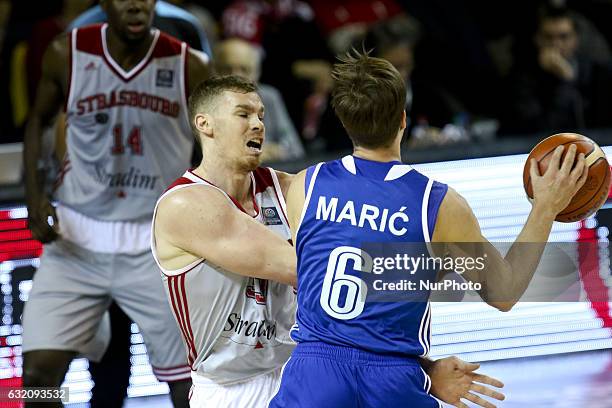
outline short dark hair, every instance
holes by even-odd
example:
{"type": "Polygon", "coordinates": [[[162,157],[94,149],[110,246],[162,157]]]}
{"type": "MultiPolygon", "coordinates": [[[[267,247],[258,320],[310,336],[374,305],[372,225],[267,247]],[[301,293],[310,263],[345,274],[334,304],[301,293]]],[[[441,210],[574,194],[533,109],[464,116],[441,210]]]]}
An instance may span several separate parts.
{"type": "Polygon", "coordinates": [[[228,91],[236,92],[245,94],[258,91],[257,85],[250,81],[239,76],[233,75],[225,76],[214,76],[200,83],[195,89],[189,97],[188,105],[189,121],[197,144],[200,145],[199,134],[195,128],[194,119],[197,113],[203,113],[211,112],[215,107],[215,101],[223,92],[228,91]]]}
{"type": "Polygon", "coordinates": [[[372,57],[378,57],[390,49],[400,45],[404,45],[412,49],[415,47],[419,40],[421,31],[419,23],[412,18],[402,16],[376,23],[371,26],[362,40],[357,40],[355,45],[359,46],[359,41],[361,41],[364,49],[372,49],[372,57]]]}
{"type": "Polygon", "coordinates": [[[573,25],[574,31],[578,32],[578,25],[576,21],[575,13],[567,7],[563,6],[558,6],[551,4],[545,4],[539,8],[537,14],[537,30],[540,30],[542,23],[546,20],[551,20],[566,19],[570,21],[573,25]]]}
{"type": "Polygon", "coordinates": [[[372,148],[389,146],[395,138],[400,127],[402,115],[405,108],[406,96],[406,86],[404,80],[391,63],[383,59],[370,57],[368,52],[364,51],[360,52],[354,48],[343,56],[338,58],[340,62],[335,64],[332,71],[332,77],[334,81],[331,105],[342,123],[354,145],[372,148]]]}

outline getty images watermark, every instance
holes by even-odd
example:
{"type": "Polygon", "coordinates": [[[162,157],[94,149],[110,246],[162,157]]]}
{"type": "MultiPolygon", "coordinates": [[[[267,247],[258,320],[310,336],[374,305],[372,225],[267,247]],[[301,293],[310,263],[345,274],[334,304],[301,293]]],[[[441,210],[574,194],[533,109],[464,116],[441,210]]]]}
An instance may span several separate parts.
{"type": "MultiPolygon", "coordinates": [[[[421,254],[415,257],[405,253],[401,254],[397,253],[393,256],[382,256],[372,258],[372,274],[377,275],[382,275],[386,272],[403,273],[412,277],[418,274],[429,274],[440,271],[453,271],[460,275],[468,271],[485,271],[487,254],[475,257],[464,256],[460,257],[443,256],[443,257],[421,254]]],[[[372,288],[377,291],[478,291],[482,289],[482,284],[478,282],[466,281],[460,281],[456,279],[444,279],[437,281],[430,278],[411,279],[407,278],[393,281],[388,281],[382,278],[373,280],[372,288]]]]}
{"type": "Polygon", "coordinates": [[[328,259],[322,260],[327,264],[322,297],[341,309],[355,301],[364,302],[425,302],[430,301],[453,302],[479,302],[484,292],[489,301],[508,301],[508,294],[502,290],[490,291],[486,282],[505,278],[514,273],[509,266],[523,264],[515,261],[522,259],[532,263],[541,254],[538,266],[521,300],[527,302],[576,302],[587,301],[608,303],[612,298],[612,275],[610,269],[610,255],[609,242],[593,241],[574,241],[570,242],[536,243],[367,243],[358,247],[344,246],[334,249],[328,259]]]}

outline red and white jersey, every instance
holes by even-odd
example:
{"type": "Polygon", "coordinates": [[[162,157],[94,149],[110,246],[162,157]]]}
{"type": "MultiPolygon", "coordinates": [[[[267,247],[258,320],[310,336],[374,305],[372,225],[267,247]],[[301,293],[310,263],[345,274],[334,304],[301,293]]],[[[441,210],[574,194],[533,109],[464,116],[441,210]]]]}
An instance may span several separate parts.
{"type": "MultiPolygon", "coordinates": [[[[203,259],[199,259],[179,270],[167,270],[161,267],[157,256],[154,234],[152,234],[151,246],[153,254],[162,272],[170,303],[183,336],[192,370],[196,373],[192,377],[195,382],[226,384],[245,380],[278,368],[287,361],[295,345],[288,333],[295,322],[296,297],[292,287],[277,282],[243,276],[228,271],[203,259]]],[[[268,168],[257,168],[251,175],[254,207],[257,211],[256,220],[265,225],[284,239],[290,240],[291,236],[286,214],[285,202],[275,171],[268,168]]],[[[174,191],[185,188],[215,188],[222,192],[237,211],[245,211],[238,202],[217,187],[187,170],[160,198],[158,203],[174,191]]],[[[235,256],[242,256],[240,248],[235,248],[235,256]]]]}
{"type": "Polygon", "coordinates": [[[168,185],[188,167],[193,147],[193,138],[189,124],[187,109],[187,44],[155,29],[154,38],[146,56],[127,73],[109,54],[106,38],[107,24],[75,29],[69,34],[70,48],[70,80],[66,103],[67,125],[67,156],[57,182],[55,195],[59,202],[91,218],[106,221],[136,221],[150,218],[156,200],[168,185]]]}

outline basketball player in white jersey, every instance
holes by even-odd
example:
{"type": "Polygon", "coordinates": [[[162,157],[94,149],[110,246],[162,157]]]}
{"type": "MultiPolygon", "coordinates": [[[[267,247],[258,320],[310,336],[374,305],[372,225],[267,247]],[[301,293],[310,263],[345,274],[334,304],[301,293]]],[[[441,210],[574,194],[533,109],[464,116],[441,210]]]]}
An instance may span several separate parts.
{"type": "Polygon", "coordinates": [[[103,354],[107,341],[100,330],[102,317],[112,298],[139,325],[156,378],[168,382],[174,406],[186,406],[190,375],[179,331],[166,301],[155,263],[149,251],[151,215],[157,198],[166,186],[188,166],[193,144],[187,113],[188,92],[209,75],[208,63],[181,42],[151,27],[155,0],[102,0],[101,4],[108,16],[108,24],[77,29],[53,42],[44,56],[41,81],[25,138],[26,185],[29,225],[34,237],[47,244],[23,316],[24,386],[60,386],[71,359],[80,354],[95,360],[103,354]],[[54,190],[57,208],[53,207],[41,188],[41,177],[38,172],[41,130],[63,105],[67,116],[67,154],[54,190]]]}
{"type": "MultiPolygon", "coordinates": [[[[153,221],[152,251],[162,271],[169,300],[182,333],[192,369],[193,391],[190,401],[192,407],[265,408],[278,386],[281,366],[286,362],[294,347],[288,333],[294,323],[295,297],[291,286],[296,284],[296,258],[291,244],[284,197],[294,176],[259,166],[265,131],[263,123],[264,108],[253,84],[236,76],[209,79],[197,87],[190,99],[191,123],[202,147],[204,160],[196,169],[187,171],[168,188],[158,201],[153,221]]],[[[423,362],[432,378],[432,393],[444,401],[462,406],[459,400],[471,390],[499,399],[504,396],[483,385],[479,386],[472,381],[503,387],[499,381],[473,372],[478,366],[453,358],[423,362]]],[[[483,401],[482,407],[495,407],[483,401]]]]}

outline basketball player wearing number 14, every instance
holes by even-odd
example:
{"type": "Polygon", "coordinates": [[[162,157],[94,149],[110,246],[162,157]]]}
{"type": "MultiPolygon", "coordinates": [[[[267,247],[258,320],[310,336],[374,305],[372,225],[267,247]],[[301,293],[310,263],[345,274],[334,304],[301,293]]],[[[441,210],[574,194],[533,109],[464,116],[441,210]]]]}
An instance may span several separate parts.
{"type": "MultiPolygon", "coordinates": [[[[532,210],[516,242],[542,243],[526,247],[514,244],[504,259],[482,235],[478,223],[467,202],[452,189],[425,176],[400,161],[400,142],[406,125],[405,102],[406,89],[400,74],[386,61],[353,51],[336,64],[333,71],[334,85],[332,104],[354,145],[354,153],[339,160],[319,164],[298,174],[288,192],[288,217],[298,258],[298,303],[296,323],[290,334],[298,344],[283,370],[280,388],[269,407],[369,407],[408,406],[412,408],[438,407],[439,403],[429,393],[429,381],[417,358],[430,352],[431,310],[428,302],[367,302],[363,292],[368,289],[353,269],[367,272],[368,256],[361,250],[363,243],[444,242],[443,254],[453,257],[465,256],[472,246],[485,251],[488,266],[480,274],[470,270],[464,274],[465,279],[482,284],[481,296],[486,302],[502,311],[510,310],[525,290],[534,272],[555,218],[584,183],[587,175],[584,156],[579,154],[575,167],[576,151],[573,146],[561,163],[562,147],[555,151],[548,169],[542,176],[532,163],[531,176],[534,194],[532,210]]],[[[469,392],[464,398],[476,403],[484,402],[477,396],[469,392]]]]}
{"type": "Polygon", "coordinates": [[[102,318],[112,299],[137,323],[142,333],[154,374],[159,380],[168,382],[175,406],[187,406],[191,371],[184,353],[180,333],[167,303],[154,260],[149,249],[151,217],[156,199],[167,185],[189,164],[193,143],[187,115],[188,92],[208,76],[208,64],[183,43],[151,27],[155,0],[104,0],[99,2],[108,16],[108,23],[77,29],[53,42],[45,54],[41,81],[25,136],[26,183],[29,226],[34,236],[46,244],[23,316],[24,386],[56,387],[61,384],[71,360],[79,354],[95,360],[101,357],[108,341],[102,318]],[[37,164],[41,148],[41,130],[64,104],[67,118],[67,156],[55,186],[54,197],[59,205],[55,210],[43,192],[37,164]],[[49,217],[55,218],[52,228],[46,221],[49,217]]]}

